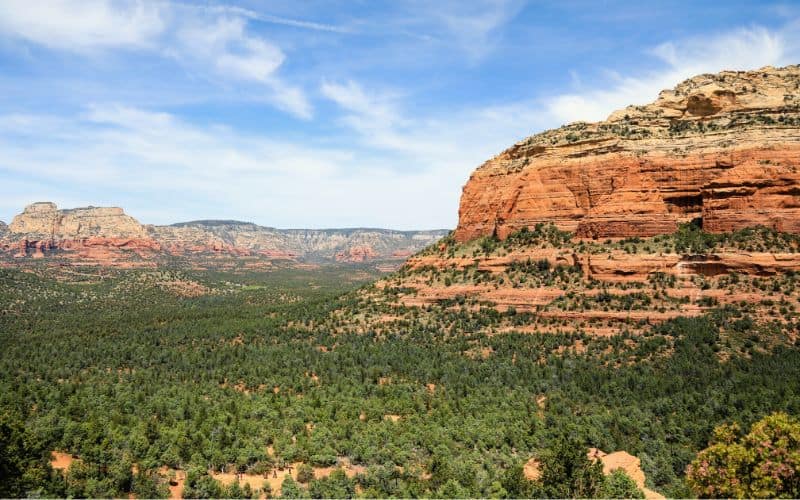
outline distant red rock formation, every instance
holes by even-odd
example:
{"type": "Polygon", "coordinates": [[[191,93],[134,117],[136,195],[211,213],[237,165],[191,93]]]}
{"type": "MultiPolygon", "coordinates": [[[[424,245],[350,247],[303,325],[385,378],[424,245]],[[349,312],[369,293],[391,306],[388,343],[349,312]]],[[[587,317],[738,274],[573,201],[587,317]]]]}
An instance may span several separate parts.
{"type": "Polygon", "coordinates": [[[117,207],[94,207],[60,210],[52,202],[39,202],[28,206],[8,225],[0,224],[0,252],[19,258],[42,258],[53,256],[82,263],[106,265],[127,265],[134,261],[139,265],[152,266],[159,257],[186,257],[191,259],[248,257],[275,260],[333,260],[341,262],[399,261],[445,235],[447,231],[419,231],[404,232],[376,229],[282,230],[236,221],[198,221],[167,226],[143,225],[117,207]]]}
{"type": "Polygon", "coordinates": [[[374,259],[379,256],[370,246],[356,246],[350,248],[346,251],[340,251],[335,254],[334,259],[339,262],[348,262],[352,263],[359,262],[363,262],[374,259]]]}

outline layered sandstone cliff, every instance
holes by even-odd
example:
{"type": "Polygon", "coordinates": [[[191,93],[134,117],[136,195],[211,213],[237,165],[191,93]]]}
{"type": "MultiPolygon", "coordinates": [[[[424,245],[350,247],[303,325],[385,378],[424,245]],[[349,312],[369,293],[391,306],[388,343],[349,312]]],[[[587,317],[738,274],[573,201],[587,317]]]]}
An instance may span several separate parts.
{"type": "Polygon", "coordinates": [[[103,264],[130,263],[131,257],[148,265],[163,257],[198,257],[212,255],[235,258],[244,257],[314,261],[364,262],[371,261],[399,261],[444,236],[447,231],[396,231],[381,229],[276,229],[238,221],[196,221],[165,226],[143,225],[116,207],[91,207],[59,210],[53,202],[39,202],[27,206],[22,213],[16,216],[8,227],[0,226],[0,250],[17,257],[43,258],[49,255],[67,257],[81,262],[103,264]]]}
{"type": "Polygon", "coordinates": [[[745,309],[755,322],[771,323],[773,342],[796,342],[800,292],[797,277],[800,270],[800,65],[783,68],[697,76],[660,95],[652,105],[625,108],[599,124],[576,123],[527,138],[476,169],[463,190],[457,231],[450,237],[409,258],[401,271],[360,292],[357,323],[346,314],[334,317],[344,331],[392,332],[400,328],[410,331],[436,323],[441,331],[544,332],[608,335],[646,332],[651,324],[681,316],[699,315],[720,307],[745,309]]]}
{"type": "Polygon", "coordinates": [[[11,233],[61,240],[78,240],[95,237],[138,238],[147,238],[147,234],[142,225],[133,218],[125,214],[120,207],[90,207],[59,210],[55,204],[50,202],[41,202],[28,205],[22,213],[15,217],[9,227],[11,233]]]}
{"type": "Polygon", "coordinates": [[[527,138],[477,168],[463,189],[455,238],[460,241],[494,234],[502,239],[518,229],[549,221],[584,238],[646,236],[673,232],[679,223],[701,218],[705,231],[722,232],[760,224],[784,232],[800,233],[800,65],[777,68],[768,67],[755,71],[700,75],[662,92],[653,104],[630,107],[612,114],[606,121],[597,123],[576,123],[527,138]]]}
{"type": "Polygon", "coordinates": [[[109,260],[116,251],[123,249],[140,258],[145,258],[160,250],[159,244],[149,237],[141,224],[118,207],[88,207],[63,210],[59,210],[55,204],[50,202],[39,202],[27,206],[22,213],[14,217],[5,234],[1,235],[0,248],[13,252],[16,257],[30,256],[40,258],[54,251],[73,251],[76,256],[88,262],[103,261],[109,260]]]}

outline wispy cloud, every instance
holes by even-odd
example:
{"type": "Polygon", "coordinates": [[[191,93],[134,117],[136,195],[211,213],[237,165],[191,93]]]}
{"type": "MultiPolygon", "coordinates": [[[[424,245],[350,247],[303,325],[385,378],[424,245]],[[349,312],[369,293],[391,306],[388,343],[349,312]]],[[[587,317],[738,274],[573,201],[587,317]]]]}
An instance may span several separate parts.
{"type": "Polygon", "coordinates": [[[620,107],[653,101],[659,91],[697,73],[800,62],[800,31],[795,18],[780,28],[749,27],[652,43],[623,62],[569,63],[575,74],[563,74],[564,87],[527,85],[534,75],[499,63],[491,56],[508,41],[506,29],[525,5],[518,2],[480,2],[392,3],[392,20],[373,17],[347,27],[282,18],[214,4],[53,1],[46,6],[66,10],[67,20],[82,9],[97,9],[83,15],[81,30],[30,14],[33,8],[20,3],[19,12],[0,4],[0,36],[16,44],[47,48],[30,52],[64,53],[64,60],[80,67],[66,74],[72,86],[51,83],[43,70],[32,79],[3,74],[0,85],[11,92],[0,116],[0,209],[6,217],[22,205],[18,191],[69,205],[94,203],[121,205],[145,222],[164,223],[190,218],[235,218],[282,226],[330,226],[369,225],[409,228],[455,226],[460,189],[474,167],[527,135],[574,120],[599,120],[620,107]],[[130,72],[105,81],[79,74],[96,59],[104,63],[121,53],[126,54],[108,72],[148,59],[141,67],[159,66],[156,71],[137,80],[130,72]],[[266,101],[303,121],[227,107],[222,99],[204,107],[216,93],[266,101]],[[481,64],[509,72],[501,78],[517,79],[520,90],[510,98],[491,88],[498,78],[482,80],[477,91],[462,77],[483,77],[481,64]],[[33,104],[28,112],[10,102],[23,95],[30,103],[39,97],[79,93],[69,105],[47,109],[33,104]],[[153,77],[174,72],[177,66],[189,76],[178,84],[164,88],[153,77]],[[126,86],[125,92],[97,92],[117,81],[126,86]],[[378,45],[384,27],[391,38],[390,47],[378,45]],[[351,66],[347,61],[365,53],[372,57],[351,66]],[[355,38],[377,47],[346,45],[355,38]],[[419,48],[428,59],[414,67],[419,48]],[[408,59],[400,65],[386,51],[408,59]],[[26,93],[20,82],[39,85],[26,93]],[[150,92],[160,99],[141,99],[150,92]],[[345,31],[359,36],[336,37],[345,31]]]}
{"type": "MultiPolygon", "coordinates": [[[[473,64],[483,59],[493,52],[502,33],[502,27],[511,20],[525,6],[525,0],[479,0],[468,2],[453,0],[443,0],[435,2],[424,2],[424,9],[414,9],[415,13],[403,19],[401,23],[409,25],[408,33],[420,39],[444,45],[450,50],[456,50],[473,64]]],[[[412,7],[419,7],[420,3],[412,2],[412,7]]]]}
{"type": "Polygon", "coordinates": [[[157,4],[140,2],[128,2],[120,3],[103,0],[56,0],[34,3],[23,0],[4,0],[0,5],[0,32],[40,45],[54,49],[81,52],[115,48],[152,48],[154,39],[159,36],[165,28],[162,10],[157,4]]]}
{"type": "Polygon", "coordinates": [[[312,106],[302,90],[288,84],[278,77],[276,73],[285,60],[285,55],[279,47],[261,38],[249,35],[246,31],[246,21],[241,18],[219,17],[210,22],[203,18],[185,23],[176,30],[175,41],[166,51],[182,64],[193,68],[206,69],[212,68],[216,77],[261,84],[271,91],[268,97],[277,107],[302,118],[310,118],[312,114],[312,106]]]}
{"type": "Polygon", "coordinates": [[[31,2],[9,0],[0,3],[0,35],[57,50],[83,54],[122,49],[160,54],[172,58],[185,67],[218,80],[232,80],[261,86],[265,99],[281,109],[301,118],[310,118],[313,112],[311,104],[302,89],[285,81],[278,73],[287,56],[274,42],[248,32],[247,19],[252,16],[245,9],[211,9],[178,3],[129,0],[54,0],[50,2],[31,2]]]}
{"type": "Polygon", "coordinates": [[[354,159],[354,152],[320,145],[277,140],[264,135],[243,134],[215,124],[203,127],[190,124],[169,113],[155,112],[118,105],[95,105],[79,116],[65,117],[12,115],[0,116],[0,172],[39,186],[36,197],[83,204],[108,202],[123,205],[133,214],[149,222],[161,223],[174,222],[182,217],[225,217],[256,220],[266,224],[280,219],[284,225],[305,226],[389,225],[401,228],[412,228],[407,216],[409,210],[415,212],[415,221],[424,220],[424,196],[431,196],[435,185],[421,172],[411,184],[408,176],[381,166],[381,158],[373,158],[373,167],[357,176],[349,175],[349,165],[354,159]],[[387,219],[382,210],[376,211],[375,207],[387,208],[394,215],[387,219]],[[77,189],[64,190],[63,186],[81,186],[77,189]],[[161,212],[152,211],[152,206],[162,206],[161,212]],[[396,186],[388,193],[382,186],[396,186]],[[116,198],[109,201],[107,193],[114,193],[116,198]],[[37,148],[28,147],[34,141],[37,148]]]}
{"type": "Polygon", "coordinates": [[[768,65],[783,65],[797,62],[800,58],[796,43],[800,37],[796,31],[781,30],[773,31],[757,26],[709,36],[696,37],[662,43],[645,52],[659,65],[658,69],[643,73],[623,76],[613,71],[607,70],[605,81],[595,81],[592,89],[580,92],[549,96],[543,102],[545,111],[558,122],[587,121],[596,121],[604,119],[613,111],[634,104],[644,104],[655,99],[660,90],[673,87],[678,83],[694,75],[728,70],[741,70],[752,69],[768,65]]]}
{"type": "Polygon", "coordinates": [[[234,6],[209,6],[207,9],[220,13],[232,14],[267,23],[292,27],[309,30],[346,34],[352,34],[357,32],[353,28],[349,27],[290,18],[261,13],[252,10],[234,6]]]}

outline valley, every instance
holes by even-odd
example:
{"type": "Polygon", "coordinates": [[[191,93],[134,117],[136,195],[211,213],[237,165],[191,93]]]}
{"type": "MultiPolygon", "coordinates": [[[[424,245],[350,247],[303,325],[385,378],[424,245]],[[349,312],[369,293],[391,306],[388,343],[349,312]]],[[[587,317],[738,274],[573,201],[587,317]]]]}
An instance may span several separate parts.
{"type": "Polygon", "coordinates": [[[277,229],[236,221],[197,221],[161,226],[141,224],[118,207],[61,209],[48,202],[33,203],[0,230],[0,417],[3,468],[9,472],[0,496],[230,498],[470,498],[584,498],[791,497],[800,491],[800,282],[800,66],[698,75],[662,92],[652,104],[624,108],[600,123],[574,123],[526,138],[476,169],[464,187],[454,231],[397,231],[378,229],[277,229]]]}
{"type": "Polygon", "coordinates": [[[712,308],[693,318],[680,317],[605,337],[577,330],[533,333],[508,314],[453,304],[412,308],[382,330],[358,330],[372,313],[361,301],[376,274],[367,267],[355,275],[352,268],[288,269],[265,272],[61,269],[43,266],[22,270],[0,270],[2,373],[0,402],[6,413],[26,422],[25,433],[49,460],[51,450],[67,451],[81,460],[67,473],[38,469],[39,485],[59,495],[122,496],[131,492],[139,497],[170,496],[170,470],[183,479],[184,496],[316,496],[527,495],[512,472],[553,445],[565,429],[572,429],[599,450],[625,450],[639,459],[649,488],[667,495],[687,496],[682,471],[709,439],[714,425],[732,420],[750,423],[769,410],[800,410],[797,343],[782,317],[767,322],[739,306],[712,308]],[[310,466],[315,475],[304,483],[294,476],[302,465],[310,466]],[[293,482],[273,484],[272,476],[288,477],[286,464],[294,464],[293,482]],[[508,332],[491,332],[509,319],[508,332]],[[354,332],[333,327],[346,321],[354,332]],[[230,476],[232,470],[242,474],[241,483],[230,476]]]}

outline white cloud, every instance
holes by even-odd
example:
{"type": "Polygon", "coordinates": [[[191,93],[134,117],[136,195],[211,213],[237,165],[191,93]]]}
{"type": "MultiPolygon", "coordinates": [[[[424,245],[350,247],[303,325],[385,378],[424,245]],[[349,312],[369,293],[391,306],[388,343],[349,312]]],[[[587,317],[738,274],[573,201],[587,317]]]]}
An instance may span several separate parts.
{"type": "Polygon", "coordinates": [[[394,127],[400,125],[401,120],[395,102],[398,98],[396,93],[391,93],[386,91],[380,92],[367,93],[359,83],[351,80],[345,83],[323,82],[320,88],[321,94],[334,102],[340,107],[347,112],[344,122],[361,132],[371,134],[374,140],[379,140],[379,131],[388,132],[394,127]]]}
{"type": "Polygon", "coordinates": [[[356,33],[354,29],[348,27],[295,19],[272,15],[259,13],[252,10],[234,6],[208,6],[207,9],[214,12],[221,13],[232,14],[263,22],[310,30],[335,33],[348,34],[356,33]]]}
{"type": "Polygon", "coordinates": [[[659,69],[641,74],[623,77],[611,72],[605,87],[596,83],[594,89],[585,92],[557,95],[547,98],[544,102],[545,111],[557,121],[554,125],[576,121],[597,121],[605,119],[611,112],[632,104],[644,104],[654,100],[660,90],[673,87],[678,83],[697,74],[717,72],[724,70],[741,70],[754,69],[767,65],[783,65],[796,62],[800,55],[796,48],[797,32],[787,31],[772,31],[759,27],[753,27],[716,35],[663,43],[648,52],[662,65],[659,69]]]}
{"type": "MultiPolygon", "coordinates": [[[[366,90],[364,85],[351,81],[344,83],[323,83],[321,93],[342,108],[344,123],[357,133],[362,144],[367,148],[382,151],[395,171],[409,173],[404,183],[417,182],[422,178],[439,187],[435,190],[436,202],[425,198],[426,206],[447,206],[449,218],[430,210],[443,221],[454,221],[461,188],[472,170],[484,161],[526,136],[576,120],[603,120],[613,111],[631,104],[643,104],[654,100],[660,90],[673,87],[681,81],[696,74],[731,69],[751,69],[770,64],[781,65],[797,61],[800,54],[790,47],[797,47],[795,30],[771,31],[756,27],[713,36],[680,41],[662,45],[648,52],[659,69],[623,77],[609,72],[605,83],[595,82],[591,89],[583,92],[537,97],[485,107],[475,107],[418,116],[403,109],[400,102],[384,92],[366,90]]],[[[377,189],[394,190],[397,184],[377,189]]]]}
{"type": "Polygon", "coordinates": [[[0,32],[54,49],[80,52],[111,48],[139,48],[152,46],[153,40],[164,28],[161,10],[157,4],[141,2],[114,2],[107,0],[53,0],[33,2],[25,0],[4,0],[0,5],[0,32]]]}
{"type": "Polygon", "coordinates": [[[200,19],[179,28],[176,34],[177,42],[168,52],[183,64],[193,67],[213,67],[218,77],[246,82],[262,84],[271,91],[267,98],[277,107],[305,119],[312,117],[312,107],[302,90],[286,83],[275,74],[286,58],[280,48],[260,38],[247,34],[245,21],[241,18],[221,17],[210,22],[206,19],[200,19]]]}
{"type": "Polygon", "coordinates": [[[247,28],[248,10],[215,9],[175,3],[138,0],[56,0],[37,2],[18,0],[4,0],[0,5],[0,35],[32,43],[52,49],[80,53],[91,53],[116,49],[140,50],[172,57],[187,69],[217,81],[256,85],[261,89],[245,89],[255,99],[263,99],[300,118],[311,118],[313,108],[301,88],[287,82],[277,74],[286,57],[280,48],[264,38],[250,34],[247,28]]]}
{"type": "MultiPolygon", "coordinates": [[[[0,177],[14,176],[27,185],[40,184],[35,197],[96,204],[105,202],[120,205],[146,222],[171,223],[186,218],[235,218],[282,226],[338,226],[367,225],[403,228],[454,227],[461,187],[476,166],[523,137],[568,121],[604,119],[613,109],[654,100],[659,91],[697,73],[798,61],[798,31],[751,28],[706,37],[668,42],[643,53],[648,70],[621,75],[608,71],[600,80],[577,74],[583,87],[577,91],[510,102],[500,100],[496,105],[422,111],[403,105],[408,96],[396,89],[372,86],[352,79],[323,80],[318,92],[341,109],[342,137],[328,138],[309,135],[293,141],[233,130],[220,126],[195,126],[173,115],[121,105],[96,104],[79,116],[64,117],[14,114],[0,117],[0,177]]],[[[225,68],[239,79],[262,82],[285,103],[296,98],[295,109],[302,111],[304,96],[292,95],[294,87],[281,88],[274,78],[281,65],[283,54],[268,47],[254,48],[245,23],[228,17],[203,26],[210,28],[174,48],[181,51],[193,44],[202,48],[203,55],[177,54],[187,66],[212,68],[215,75],[220,54],[240,57],[225,68]]],[[[12,192],[0,185],[1,198],[12,192]]]]}
{"type": "Polygon", "coordinates": [[[69,199],[80,204],[99,204],[113,192],[119,199],[109,203],[123,205],[131,214],[152,213],[147,201],[154,199],[161,200],[163,210],[144,222],[175,223],[188,206],[199,206],[205,213],[194,211],[186,217],[220,217],[256,220],[264,224],[280,223],[285,226],[394,225],[407,228],[410,224],[404,207],[407,202],[418,203],[415,220],[422,221],[425,206],[416,194],[425,187],[424,173],[416,186],[404,175],[382,167],[377,157],[368,174],[355,176],[347,175],[354,153],[348,150],[275,140],[265,136],[243,134],[219,126],[197,127],[168,114],[114,105],[91,107],[84,115],[68,118],[13,115],[0,117],[0,175],[23,179],[29,184],[41,183],[37,198],[69,199]],[[380,186],[398,186],[391,194],[380,186]],[[38,147],[27,147],[33,141],[38,147]]]}

